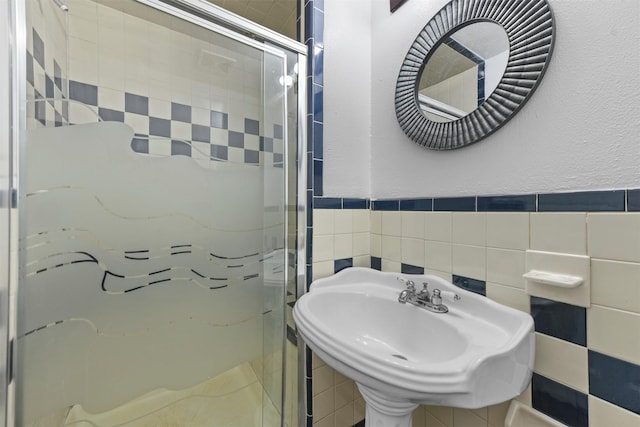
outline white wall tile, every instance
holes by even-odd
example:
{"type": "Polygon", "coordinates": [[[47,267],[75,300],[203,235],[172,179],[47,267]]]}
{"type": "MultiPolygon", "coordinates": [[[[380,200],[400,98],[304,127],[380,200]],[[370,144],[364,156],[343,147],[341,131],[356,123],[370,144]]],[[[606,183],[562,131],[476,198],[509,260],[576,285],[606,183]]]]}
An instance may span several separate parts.
{"type": "Polygon", "coordinates": [[[433,275],[444,279],[448,281],[448,282],[452,282],[452,274],[449,272],[441,271],[433,269],[429,269],[425,268],[425,274],[429,275],[433,275]]]}
{"type": "Polygon", "coordinates": [[[402,238],[402,257],[401,259],[403,263],[412,265],[417,266],[424,266],[425,254],[425,249],[424,240],[420,239],[402,238]]]}
{"type": "Polygon", "coordinates": [[[486,213],[453,212],[452,217],[452,243],[457,244],[484,246],[486,245],[486,213]]]}
{"type": "Polygon", "coordinates": [[[314,237],[312,245],[313,257],[313,262],[333,260],[337,258],[334,257],[334,235],[322,235],[320,236],[314,237]]]}
{"type": "Polygon", "coordinates": [[[388,260],[386,259],[382,259],[381,267],[382,271],[387,272],[401,272],[401,263],[397,261],[388,260]]]}
{"type": "Polygon", "coordinates": [[[634,312],[640,314],[640,263],[632,263],[612,261],[596,259],[591,259],[591,300],[593,304],[605,306],[611,308],[634,312]]]}
{"type": "Polygon", "coordinates": [[[530,313],[530,296],[522,289],[515,288],[498,284],[487,282],[486,285],[486,296],[495,301],[502,304],[527,313],[530,313]]]}
{"type": "Polygon", "coordinates": [[[382,211],[371,211],[370,219],[371,221],[371,233],[380,234],[382,234],[382,211]]]}
{"type": "Polygon", "coordinates": [[[352,227],[354,233],[369,232],[370,230],[370,211],[365,209],[357,209],[353,210],[352,219],[353,220],[352,227]]]}
{"type": "Polygon", "coordinates": [[[625,261],[640,262],[640,213],[596,213],[588,215],[588,239],[589,255],[593,257],[615,260],[625,261]]]}
{"type": "Polygon", "coordinates": [[[487,255],[487,281],[489,281],[505,285],[524,289],[525,285],[525,281],[522,276],[525,272],[525,252],[521,251],[487,248],[486,257],[487,255]]]}
{"type": "Polygon", "coordinates": [[[402,235],[401,212],[391,211],[382,211],[382,234],[390,236],[398,236],[398,237],[402,235]]]}
{"type": "Polygon", "coordinates": [[[334,231],[336,234],[347,233],[353,233],[353,211],[345,209],[339,209],[337,210],[333,210],[334,216],[334,231]]]}
{"type": "Polygon", "coordinates": [[[529,248],[529,213],[487,213],[486,222],[487,235],[486,236],[488,247],[493,247],[506,249],[525,250],[529,248]]]}
{"type": "Polygon", "coordinates": [[[425,239],[438,241],[451,242],[452,236],[452,212],[425,212],[425,239]]]}
{"type": "Polygon", "coordinates": [[[371,258],[370,254],[365,256],[354,256],[353,261],[353,266],[356,267],[363,267],[370,268],[371,266],[371,258]]]}
{"type": "Polygon", "coordinates": [[[543,251],[577,254],[581,255],[586,254],[586,214],[582,213],[532,213],[530,216],[530,243],[531,249],[543,251]]]}
{"type": "Polygon", "coordinates": [[[486,247],[475,246],[457,245],[452,245],[452,270],[453,274],[480,280],[486,280],[486,247]]]}
{"type": "Polygon", "coordinates": [[[424,264],[426,268],[447,272],[452,272],[452,247],[451,243],[426,240],[424,244],[425,246],[425,257],[424,264]]]}
{"type": "Polygon", "coordinates": [[[334,211],[329,209],[313,209],[313,230],[314,236],[326,235],[330,235],[334,234],[334,211]]]}
{"type": "Polygon", "coordinates": [[[588,380],[588,357],[587,348],[562,340],[542,334],[536,332],[536,353],[535,358],[534,371],[540,374],[584,393],[588,393],[589,389],[588,380]]]}
{"type": "Polygon", "coordinates": [[[593,305],[587,311],[587,342],[590,349],[611,356],[636,364],[640,364],[640,320],[640,314],[617,310],[595,305],[593,305]]]}
{"type": "Polygon", "coordinates": [[[401,239],[400,237],[382,235],[381,244],[382,258],[391,261],[402,262],[401,239]]]}
{"type": "Polygon", "coordinates": [[[355,233],[351,236],[353,236],[353,256],[361,256],[370,254],[370,237],[369,233],[365,232],[363,233],[355,233]]]}
{"type": "Polygon", "coordinates": [[[125,95],[123,91],[116,90],[103,87],[98,87],[98,96],[100,107],[125,112],[125,95]]]}
{"type": "Polygon", "coordinates": [[[424,239],[424,231],[425,223],[424,212],[401,212],[402,224],[402,237],[408,237],[418,239],[424,239]]]}
{"type": "Polygon", "coordinates": [[[588,395],[589,427],[602,427],[606,426],[617,427],[625,427],[640,426],[640,415],[634,413],[600,399],[592,395],[588,395]]]}
{"type": "Polygon", "coordinates": [[[371,256],[381,258],[382,256],[382,236],[378,234],[371,234],[370,239],[371,237],[371,256]]]}
{"type": "Polygon", "coordinates": [[[337,234],[333,236],[334,242],[334,254],[333,252],[334,259],[353,258],[353,236],[350,234],[337,234]]]}

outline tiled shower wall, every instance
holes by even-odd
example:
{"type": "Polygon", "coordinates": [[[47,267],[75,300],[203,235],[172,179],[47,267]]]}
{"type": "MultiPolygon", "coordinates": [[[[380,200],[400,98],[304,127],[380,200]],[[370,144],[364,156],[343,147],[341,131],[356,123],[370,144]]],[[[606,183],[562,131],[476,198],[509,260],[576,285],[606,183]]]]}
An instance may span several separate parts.
{"type": "MultiPolygon", "coordinates": [[[[360,224],[369,222],[371,267],[387,271],[435,274],[504,304],[532,314],[536,327],[536,359],[532,384],[519,400],[571,426],[640,426],[640,394],[636,386],[640,381],[640,215],[640,190],[501,197],[373,201],[371,210],[342,210],[345,200],[324,198],[322,203],[327,209],[314,209],[313,257],[314,279],[329,275],[345,266],[353,265],[368,266],[360,245],[366,240],[360,224]],[[592,292],[590,309],[528,296],[524,291],[525,253],[527,249],[591,256],[592,292]],[[358,218],[358,225],[348,228],[349,219],[358,218]]],[[[313,357],[313,426],[350,426],[363,418],[363,402],[354,384],[313,357]]],[[[420,407],[414,414],[414,426],[502,426],[508,407],[507,403],[476,410],[465,410],[441,407],[420,407]]]]}

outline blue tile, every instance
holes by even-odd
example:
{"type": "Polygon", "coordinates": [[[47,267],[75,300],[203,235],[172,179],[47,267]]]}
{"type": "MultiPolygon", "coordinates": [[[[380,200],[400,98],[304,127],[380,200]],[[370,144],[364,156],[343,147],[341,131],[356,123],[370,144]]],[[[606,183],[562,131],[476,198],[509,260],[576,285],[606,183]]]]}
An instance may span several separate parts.
{"type": "Polygon", "coordinates": [[[171,122],[170,120],[152,117],[149,117],[149,131],[150,135],[167,137],[171,137],[171,122]]]}
{"type": "Polygon", "coordinates": [[[211,111],[210,116],[210,123],[211,127],[215,128],[224,129],[228,129],[228,114],[226,113],[215,111],[211,111]]]}
{"type": "Polygon", "coordinates": [[[36,90],[34,90],[34,97],[36,101],[34,104],[34,110],[35,108],[34,115],[35,119],[39,121],[42,124],[46,126],[47,125],[46,120],[46,103],[42,100],[44,99],[40,93],[36,90]]]}
{"type": "Polygon", "coordinates": [[[46,69],[45,60],[45,47],[44,43],[42,39],[34,28],[32,31],[33,55],[34,59],[40,64],[42,68],[46,69]]]}
{"type": "Polygon", "coordinates": [[[56,86],[59,90],[63,90],[62,83],[62,72],[61,68],[56,60],[54,58],[54,81],[56,86]]]}
{"type": "Polygon", "coordinates": [[[306,263],[308,264],[312,264],[313,260],[313,231],[312,227],[307,227],[307,231],[306,252],[306,263]]]}
{"type": "Polygon", "coordinates": [[[283,154],[275,153],[274,152],[273,159],[273,163],[274,167],[277,167],[282,168],[284,165],[284,159],[283,154]]]}
{"type": "Polygon", "coordinates": [[[624,211],[625,207],[625,190],[618,190],[614,191],[595,191],[567,193],[538,194],[538,211],[543,212],[571,211],[588,212],[593,211],[597,212],[606,211],[624,211]]]}
{"type": "Polygon", "coordinates": [[[314,7],[313,14],[313,38],[315,44],[322,47],[324,44],[324,19],[325,19],[323,11],[314,7]]]}
{"type": "Polygon", "coordinates": [[[307,263],[306,268],[306,287],[307,291],[311,282],[311,278],[313,277],[313,272],[312,265],[309,263],[307,263]]]}
{"type": "Polygon", "coordinates": [[[322,160],[318,160],[314,159],[313,163],[313,167],[314,183],[313,181],[314,196],[323,196],[323,164],[322,160]]]}
{"type": "Polygon", "coordinates": [[[589,372],[589,393],[602,399],[633,412],[640,415],[640,365],[638,365],[615,358],[590,350],[588,351],[589,372]]]}
{"type": "Polygon", "coordinates": [[[259,164],[259,151],[251,150],[245,150],[244,153],[244,162],[250,164],[259,164]]]}
{"type": "Polygon", "coordinates": [[[211,135],[210,128],[207,126],[192,124],[191,127],[192,128],[191,132],[193,141],[204,142],[208,143],[211,142],[211,135]]]}
{"type": "Polygon", "coordinates": [[[368,206],[367,199],[350,199],[346,198],[348,199],[343,199],[343,209],[368,209],[368,206]]]}
{"type": "Polygon", "coordinates": [[[313,195],[312,190],[307,190],[307,198],[306,196],[307,206],[306,204],[307,210],[306,214],[307,216],[307,225],[309,226],[313,224],[313,211],[316,207],[317,209],[313,195]]]}
{"type": "Polygon", "coordinates": [[[452,279],[452,283],[457,286],[463,289],[476,293],[480,295],[486,296],[486,284],[484,281],[465,277],[456,275],[453,275],[452,279]]]}
{"type": "Polygon", "coordinates": [[[308,40],[312,40],[313,36],[313,32],[314,24],[313,20],[314,14],[314,8],[313,1],[306,1],[304,8],[304,23],[305,31],[304,38],[303,42],[307,43],[308,40]]]}
{"type": "Polygon", "coordinates": [[[213,160],[221,161],[225,161],[228,160],[228,147],[226,146],[211,144],[210,151],[210,155],[213,160]]]}
{"type": "Polygon", "coordinates": [[[314,7],[319,10],[324,11],[324,0],[314,0],[314,7]]]}
{"type": "Polygon", "coordinates": [[[314,117],[314,121],[319,122],[323,122],[323,87],[315,84],[312,85],[313,99],[313,109],[312,109],[314,117]]]}
{"type": "Polygon", "coordinates": [[[192,115],[191,106],[172,102],[171,105],[171,119],[177,121],[185,122],[187,123],[191,123],[191,119],[192,115]]]}
{"type": "Polygon", "coordinates": [[[588,427],[588,399],[587,395],[535,373],[534,372],[531,383],[532,391],[532,404],[533,408],[569,426],[576,427],[588,427]]]}
{"type": "Polygon", "coordinates": [[[314,209],[342,209],[342,199],[338,198],[318,197],[314,197],[314,209]]]}
{"type": "Polygon", "coordinates": [[[476,201],[475,197],[455,197],[453,198],[435,198],[433,204],[433,211],[476,211],[476,201]]]}
{"type": "Polygon", "coordinates": [[[54,98],[55,96],[54,87],[54,83],[52,79],[47,75],[45,75],[45,94],[46,98],[54,98]]]}
{"type": "Polygon", "coordinates": [[[334,273],[336,273],[346,268],[353,267],[353,258],[348,258],[344,259],[334,260],[334,273]]]}
{"type": "Polygon", "coordinates": [[[34,63],[33,61],[34,59],[30,52],[27,51],[26,58],[26,66],[27,82],[31,84],[31,86],[34,86],[34,63]]]}
{"type": "Polygon", "coordinates": [[[536,212],[536,197],[533,193],[532,195],[501,196],[485,197],[477,197],[477,212],[536,212]]]}
{"type": "Polygon", "coordinates": [[[272,138],[260,136],[260,151],[267,152],[273,152],[273,149],[274,143],[272,138]]]}
{"type": "Polygon", "coordinates": [[[228,133],[228,144],[230,147],[243,148],[244,148],[244,134],[240,132],[230,131],[228,133]]]}
{"type": "Polygon", "coordinates": [[[76,81],[70,80],[69,83],[69,98],[73,100],[79,101],[85,104],[94,106],[98,106],[98,93],[97,86],[81,83],[76,81]]]}
{"type": "Polygon", "coordinates": [[[424,267],[416,266],[402,263],[401,266],[401,273],[408,274],[424,274],[424,267]]]}
{"type": "Polygon", "coordinates": [[[247,118],[245,118],[244,121],[244,132],[247,134],[255,135],[259,135],[260,133],[260,125],[259,121],[247,118]]]}
{"type": "Polygon", "coordinates": [[[627,190],[627,210],[631,212],[632,211],[636,211],[634,212],[640,211],[640,189],[635,189],[631,190],[627,190]]]}
{"type": "Polygon", "coordinates": [[[314,158],[319,159],[323,159],[323,124],[321,123],[313,122],[313,152],[314,158]]]}
{"type": "Polygon", "coordinates": [[[279,124],[275,124],[274,123],[273,128],[274,139],[282,139],[284,138],[283,131],[283,126],[279,124]]]}
{"type": "Polygon", "coordinates": [[[371,259],[371,268],[376,270],[381,271],[381,258],[372,256],[371,259]]]}
{"type": "Polygon", "coordinates": [[[171,155],[180,155],[184,156],[191,157],[191,145],[183,141],[177,140],[172,140],[171,143],[171,155]]]}
{"type": "Polygon", "coordinates": [[[315,83],[320,85],[324,85],[324,79],[323,81],[324,73],[324,49],[318,46],[313,48],[312,55],[312,61],[313,79],[315,83]]]}
{"type": "Polygon", "coordinates": [[[400,200],[400,211],[431,211],[433,207],[433,199],[427,198],[422,199],[406,199],[400,200]]]}
{"type": "Polygon", "coordinates": [[[105,108],[99,108],[98,111],[99,117],[104,121],[109,121],[124,122],[124,112],[105,108]]]}
{"type": "Polygon", "coordinates": [[[149,152],[149,143],[148,139],[138,138],[133,137],[131,144],[131,149],[135,152],[148,154],[149,152]]]}
{"type": "Polygon", "coordinates": [[[313,189],[313,155],[310,151],[306,153],[307,167],[307,189],[313,189]]]}
{"type": "Polygon", "coordinates": [[[535,331],[583,346],[587,346],[586,327],[586,309],[584,308],[547,299],[532,296],[530,299],[530,311],[535,323],[535,331]]]}
{"type": "Polygon", "coordinates": [[[149,115],[149,104],[148,97],[134,94],[130,93],[125,93],[125,112],[133,113],[143,115],[149,115]]]}
{"type": "Polygon", "coordinates": [[[389,211],[399,211],[400,207],[399,200],[372,200],[372,210],[389,211]]]}

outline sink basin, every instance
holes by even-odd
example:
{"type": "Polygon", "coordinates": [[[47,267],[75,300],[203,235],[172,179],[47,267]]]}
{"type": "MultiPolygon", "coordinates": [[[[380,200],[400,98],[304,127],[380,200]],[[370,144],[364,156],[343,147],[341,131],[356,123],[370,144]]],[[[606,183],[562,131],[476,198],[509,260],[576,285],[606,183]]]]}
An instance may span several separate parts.
{"type": "Polygon", "coordinates": [[[523,392],[531,379],[535,348],[533,320],[530,315],[497,303],[485,297],[463,290],[436,276],[387,273],[365,268],[347,268],[331,277],[313,282],[308,293],[298,299],[293,312],[298,330],[305,343],[330,366],[356,382],[367,403],[367,426],[410,426],[412,410],[420,404],[477,408],[509,400],[523,392]],[[444,298],[443,302],[450,310],[446,313],[435,313],[414,305],[398,303],[398,296],[406,287],[397,277],[414,281],[420,289],[426,281],[430,290],[439,289],[445,294],[455,292],[461,299],[444,298]]]}

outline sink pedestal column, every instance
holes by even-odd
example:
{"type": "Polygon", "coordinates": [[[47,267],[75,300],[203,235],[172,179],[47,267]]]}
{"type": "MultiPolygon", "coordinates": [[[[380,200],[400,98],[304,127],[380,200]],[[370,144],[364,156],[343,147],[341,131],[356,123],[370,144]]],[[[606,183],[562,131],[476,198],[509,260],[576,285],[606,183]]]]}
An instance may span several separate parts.
{"type": "Polygon", "coordinates": [[[396,400],[380,392],[357,383],[357,385],[366,403],[366,410],[365,427],[411,427],[412,423],[412,412],[420,405],[404,400],[396,400]]]}

